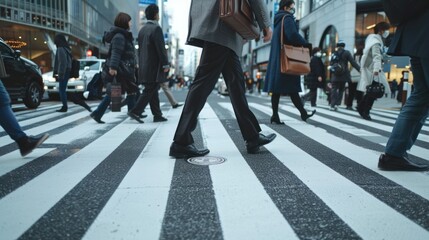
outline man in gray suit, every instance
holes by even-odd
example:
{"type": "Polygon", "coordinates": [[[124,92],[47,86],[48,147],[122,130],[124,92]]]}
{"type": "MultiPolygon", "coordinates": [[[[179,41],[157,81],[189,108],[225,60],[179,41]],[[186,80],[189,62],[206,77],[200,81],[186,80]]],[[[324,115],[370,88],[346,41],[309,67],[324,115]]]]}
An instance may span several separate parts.
{"type": "MultiPolygon", "coordinates": [[[[241,36],[226,24],[219,19],[219,1],[208,1],[192,0],[191,4],[189,22],[189,28],[187,44],[203,48],[199,66],[195,74],[195,78],[190,87],[178,125],[175,133],[174,140],[170,148],[170,156],[178,158],[183,158],[199,156],[203,156],[209,153],[209,149],[197,149],[194,145],[194,141],[191,133],[196,127],[198,122],[197,118],[221,73],[225,79],[229,92],[232,105],[243,137],[246,142],[247,153],[256,153],[261,146],[271,142],[277,136],[273,133],[266,136],[260,133],[261,129],[256,118],[249,108],[245,94],[243,72],[239,58],[241,55],[244,41],[241,36]]],[[[259,27],[263,29],[265,42],[270,40],[272,35],[272,31],[270,27],[270,19],[264,0],[249,0],[259,27]]]]}
{"type": "Polygon", "coordinates": [[[164,36],[161,28],[158,23],[159,17],[159,9],[157,5],[152,4],[147,7],[145,11],[147,22],[140,31],[138,36],[139,52],[139,68],[138,81],[145,86],[143,92],[140,96],[135,105],[128,113],[130,117],[141,123],[144,123],[139,117],[149,102],[151,111],[154,116],[154,122],[168,121],[162,116],[162,112],[160,106],[158,91],[160,83],[167,81],[167,74],[170,67],[165,46],[164,36]]]}

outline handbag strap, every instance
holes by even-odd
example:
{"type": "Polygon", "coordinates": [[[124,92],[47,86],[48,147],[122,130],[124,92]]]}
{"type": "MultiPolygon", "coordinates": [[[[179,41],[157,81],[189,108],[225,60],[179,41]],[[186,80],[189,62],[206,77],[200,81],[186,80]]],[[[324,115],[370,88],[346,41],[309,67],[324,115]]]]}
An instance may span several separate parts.
{"type": "Polygon", "coordinates": [[[288,14],[285,14],[282,19],[281,28],[281,48],[285,47],[284,46],[284,20],[287,15],[288,14]]]}
{"type": "MultiPolygon", "coordinates": [[[[375,82],[380,83],[380,79],[379,75],[373,75],[372,81],[375,82]],[[379,81],[376,80],[377,78],[378,80],[379,81]]],[[[380,72],[379,74],[381,74],[380,72]]]]}
{"type": "MultiPolygon", "coordinates": [[[[286,17],[290,14],[285,14],[282,19],[281,30],[281,49],[285,48],[284,47],[284,21],[285,17],[286,17]]],[[[301,46],[302,49],[304,49],[304,46],[301,46]]]]}

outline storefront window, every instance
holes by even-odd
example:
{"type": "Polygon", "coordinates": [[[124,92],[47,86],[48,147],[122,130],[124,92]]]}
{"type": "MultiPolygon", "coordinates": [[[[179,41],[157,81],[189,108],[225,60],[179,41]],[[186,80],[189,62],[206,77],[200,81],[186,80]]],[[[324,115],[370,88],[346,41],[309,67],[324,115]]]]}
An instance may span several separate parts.
{"type": "Polygon", "coordinates": [[[336,45],[338,41],[339,36],[337,31],[335,27],[333,26],[329,26],[324,32],[323,36],[319,45],[321,49],[324,59],[323,57],[324,62],[329,62],[330,57],[333,51],[334,53],[336,45]]]}

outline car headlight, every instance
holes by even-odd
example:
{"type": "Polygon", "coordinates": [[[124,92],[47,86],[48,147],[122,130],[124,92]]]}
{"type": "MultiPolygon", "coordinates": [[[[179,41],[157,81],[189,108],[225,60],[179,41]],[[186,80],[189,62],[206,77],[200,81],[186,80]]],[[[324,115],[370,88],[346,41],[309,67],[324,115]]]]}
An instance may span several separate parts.
{"type": "Polygon", "coordinates": [[[43,81],[44,79],[44,82],[56,82],[56,79],[54,77],[50,76],[51,77],[44,77],[43,81]]]}

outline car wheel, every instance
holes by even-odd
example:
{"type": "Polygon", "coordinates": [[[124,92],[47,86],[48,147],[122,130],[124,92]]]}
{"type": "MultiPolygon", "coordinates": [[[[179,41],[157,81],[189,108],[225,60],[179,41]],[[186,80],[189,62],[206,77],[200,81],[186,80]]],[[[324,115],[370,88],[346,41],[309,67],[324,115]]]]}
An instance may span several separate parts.
{"type": "Polygon", "coordinates": [[[28,108],[36,108],[40,105],[42,98],[42,89],[40,85],[36,82],[35,83],[34,81],[30,83],[25,94],[24,103],[28,108]]]}

